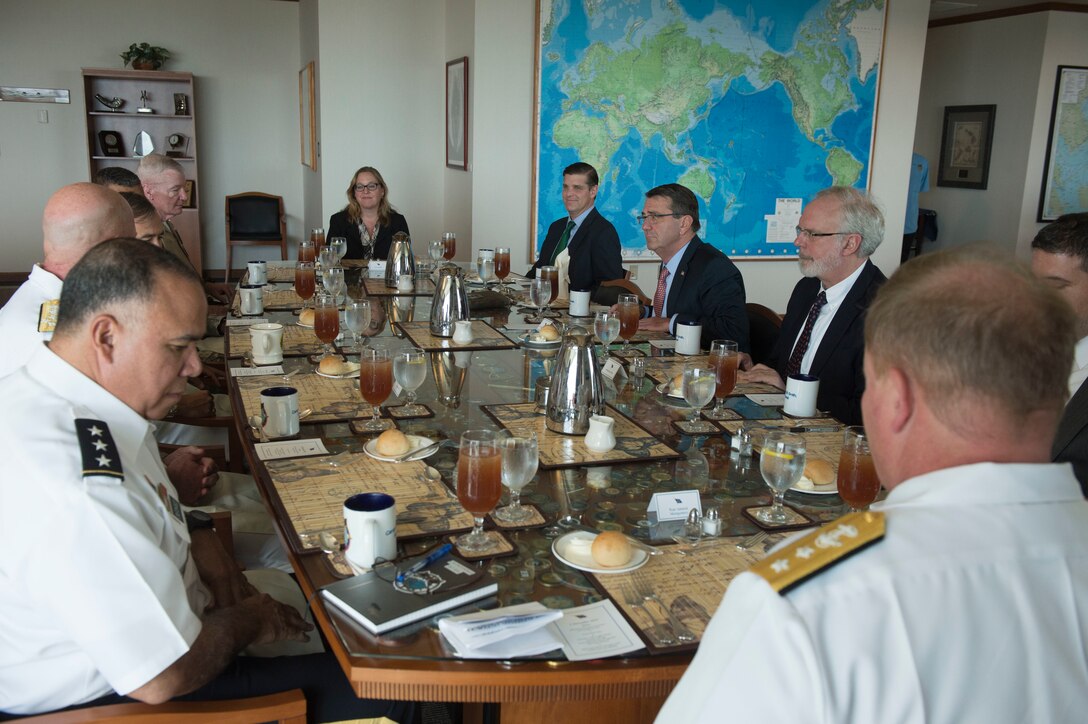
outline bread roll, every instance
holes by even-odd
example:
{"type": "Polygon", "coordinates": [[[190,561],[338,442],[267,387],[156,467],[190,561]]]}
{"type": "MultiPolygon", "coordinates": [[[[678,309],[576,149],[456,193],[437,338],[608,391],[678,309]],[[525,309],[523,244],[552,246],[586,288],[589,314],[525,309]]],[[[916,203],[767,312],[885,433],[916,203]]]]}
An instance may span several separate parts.
{"type": "Polygon", "coordinates": [[[681,373],[676,375],[670,382],[669,394],[679,396],[683,396],[683,373],[681,373]]]}
{"type": "Polygon", "coordinates": [[[836,482],[836,472],[834,467],[830,462],[820,459],[812,458],[807,460],[804,470],[803,475],[807,478],[815,485],[826,485],[836,482]]]}
{"type": "Polygon", "coordinates": [[[340,358],[333,356],[322,358],[318,368],[321,373],[331,375],[339,375],[347,373],[350,369],[347,363],[340,358]]]}
{"type": "Polygon", "coordinates": [[[632,558],[632,548],[626,537],[622,533],[615,531],[607,531],[599,534],[592,543],[591,554],[595,562],[604,567],[618,567],[626,565],[632,558]]]}
{"type": "Polygon", "coordinates": [[[315,322],[315,310],[308,308],[301,311],[299,318],[299,323],[305,325],[313,326],[315,322]]]}
{"type": "Polygon", "coordinates": [[[377,439],[375,445],[376,452],[380,455],[390,457],[402,455],[406,453],[411,449],[411,445],[406,435],[398,429],[391,429],[382,433],[377,439]]]}
{"type": "Polygon", "coordinates": [[[558,330],[553,324],[545,324],[540,328],[539,333],[544,341],[554,341],[559,339],[560,335],[558,330]]]}

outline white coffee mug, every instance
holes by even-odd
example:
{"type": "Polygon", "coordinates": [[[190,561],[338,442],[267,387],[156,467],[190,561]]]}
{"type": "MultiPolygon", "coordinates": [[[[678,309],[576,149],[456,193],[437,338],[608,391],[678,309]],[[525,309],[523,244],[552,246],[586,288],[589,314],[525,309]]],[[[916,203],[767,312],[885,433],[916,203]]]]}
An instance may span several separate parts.
{"type": "Polygon", "coordinates": [[[388,494],[371,492],[357,494],[346,499],[343,505],[345,552],[345,556],[352,565],[362,569],[371,569],[378,558],[391,561],[396,557],[396,508],[394,498],[388,494]]]}
{"type": "Polygon", "coordinates": [[[282,341],[284,332],[282,323],[259,323],[250,326],[251,342],[254,363],[263,365],[283,362],[282,341]]]}
{"type": "Polygon", "coordinates": [[[397,290],[403,292],[409,292],[413,290],[413,278],[411,274],[402,274],[398,276],[397,290]]]}
{"type": "Polygon", "coordinates": [[[575,290],[571,289],[569,293],[569,312],[571,316],[584,317],[590,316],[589,311],[591,291],[585,290],[575,290]]]}
{"type": "Polygon", "coordinates": [[[702,325],[696,322],[688,322],[678,321],[676,325],[676,343],[675,350],[678,354],[689,355],[698,355],[701,351],[701,339],[702,325]]]}
{"type": "Polygon", "coordinates": [[[263,303],[263,286],[258,284],[244,284],[239,287],[240,303],[240,310],[243,315],[250,316],[263,314],[264,310],[263,303]]]}
{"type": "Polygon", "coordinates": [[[263,285],[267,283],[267,262],[263,260],[247,262],[248,270],[248,278],[247,283],[253,285],[263,285]]]}
{"type": "Polygon", "coordinates": [[[786,414],[797,417],[810,417],[815,415],[819,382],[818,378],[810,375],[791,375],[787,378],[783,410],[786,414]]]}
{"type": "Polygon", "coordinates": [[[298,395],[296,387],[279,386],[264,389],[260,392],[263,428],[268,438],[282,438],[298,435],[300,427],[298,395]]]}
{"type": "Polygon", "coordinates": [[[458,344],[469,344],[473,341],[472,324],[470,320],[455,321],[455,329],[453,337],[453,341],[458,344]]]}

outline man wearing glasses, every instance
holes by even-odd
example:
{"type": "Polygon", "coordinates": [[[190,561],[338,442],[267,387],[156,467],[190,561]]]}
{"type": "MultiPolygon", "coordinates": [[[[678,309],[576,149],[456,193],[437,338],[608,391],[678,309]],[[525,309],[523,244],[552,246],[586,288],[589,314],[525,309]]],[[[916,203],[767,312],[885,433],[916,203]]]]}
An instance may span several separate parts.
{"type": "Polygon", "coordinates": [[[805,208],[800,219],[795,241],[800,268],[804,278],[797,283],[789,301],[778,340],[767,365],[756,365],[739,376],[743,381],[768,383],[784,390],[784,380],[790,375],[802,374],[819,377],[817,408],[848,424],[861,424],[861,398],[865,385],[863,369],[863,333],[865,312],[886,276],[868,259],[884,238],[884,220],[881,211],[865,194],[851,187],[834,186],[820,191],[805,208]]]}
{"type": "Polygon", "coordinates": [[[569,277],[570,289],[596,291],[601,282],[624,278],[619,237],[614,225],[597,211],[594,205],[598,190],[599,180],[596,169],[588,163],[577,162],[564,168],[562,199],[568,215],[551,223],[537,259],[526,275],[532,279],[541,266],[555,265],[565,249],[569,257],[569,277]]]}
{"type": "Polygon", "coordinates": [[[702,326],[701,345],[705,350],[716,339],[734,339],[742,351],[749,350],[749,335],[743,278],[733,262],[717,249],[699,239],[696,232],[700,229],[698,202],[693,192],[680,184],[665,184],[647,191],[642,214],[637,217],[642,225],[647,247],[661,258],[662,264],[652,306],[643,310],[638,329],[676,333],[677,322],[696,322],[702,326]]]}

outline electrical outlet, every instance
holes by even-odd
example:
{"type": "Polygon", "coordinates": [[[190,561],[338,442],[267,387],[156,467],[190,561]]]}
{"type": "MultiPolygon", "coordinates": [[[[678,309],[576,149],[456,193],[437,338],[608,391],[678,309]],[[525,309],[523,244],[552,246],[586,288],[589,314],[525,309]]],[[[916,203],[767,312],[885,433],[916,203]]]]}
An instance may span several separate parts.
{"type": "Polygon", "coordinates": [[[630,273],[629,278],[631,280],[637,280],[638,276],[639,265],[634,264],[629,269],[630,273]]]}

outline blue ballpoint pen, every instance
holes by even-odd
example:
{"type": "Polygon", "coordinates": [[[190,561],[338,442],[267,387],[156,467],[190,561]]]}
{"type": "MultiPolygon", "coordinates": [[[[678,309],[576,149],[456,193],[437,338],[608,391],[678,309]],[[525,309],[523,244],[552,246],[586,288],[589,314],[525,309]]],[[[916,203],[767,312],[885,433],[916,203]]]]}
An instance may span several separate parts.
{"type": "Polygon", "coordinates": [[[436,562],[447,555],[453,548],[452,544],[446,543],[433,552],[410,566],[405,570],[397,573],[396,582],[401,584],[407,576],[416,573],[421,570],[436,562]]]}

